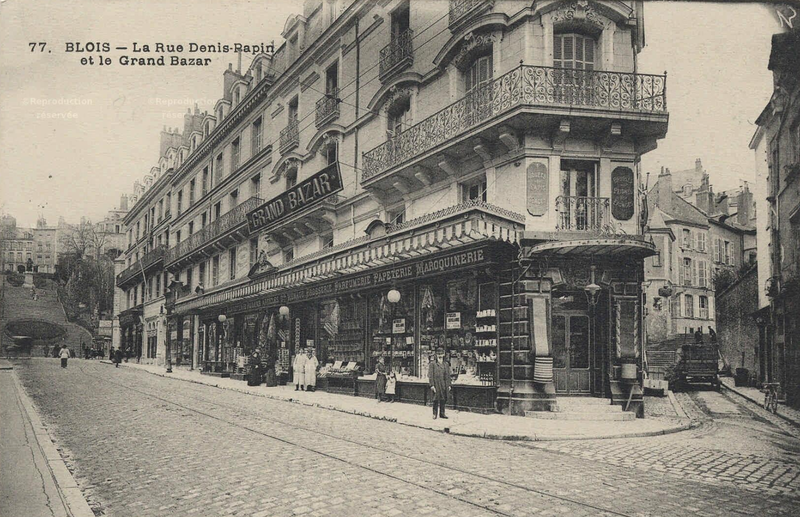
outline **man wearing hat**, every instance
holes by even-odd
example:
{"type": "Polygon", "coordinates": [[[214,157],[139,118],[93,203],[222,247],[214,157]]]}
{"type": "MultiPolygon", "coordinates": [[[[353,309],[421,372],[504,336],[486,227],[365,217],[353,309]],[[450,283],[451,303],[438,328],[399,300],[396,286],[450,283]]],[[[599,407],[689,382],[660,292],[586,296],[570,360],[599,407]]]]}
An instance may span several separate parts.
{"type": "Polygon", "coordinates": [[[450,369],[449,365],[445,360],[445,351],[441,346],[436,349],[435,359],[429,363],[428,374],[429,384],[431,388],[433,408],[433,418],[436,419],[438,414],[439,418],[448,419],[445,415],[445,408],[450,387],[450,369]]]}

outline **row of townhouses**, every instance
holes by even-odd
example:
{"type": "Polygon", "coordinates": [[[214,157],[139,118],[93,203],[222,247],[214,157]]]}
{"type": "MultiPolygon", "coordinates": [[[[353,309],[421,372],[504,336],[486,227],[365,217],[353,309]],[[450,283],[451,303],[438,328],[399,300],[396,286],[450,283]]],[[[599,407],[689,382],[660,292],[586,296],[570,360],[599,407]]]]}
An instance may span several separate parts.
{"type": "Polygon", "coordinates": [[[636,59],[645,42],[642,2],[577,0],[527,1],[308,0],[302,14],[288,18],[282,34],[285,41],[272,55],[257,55],[247,69],[229,67],[223,74],[223,94],[212,112],[187,111],[182,129],[164,129],[158,163],[135,185],[126,219],[127,247],[118,262],[115,342],[143,362],[198,369],[209,375],[240,376],[245,357],[255,349],[277,362],[276,368],[285,378],[295,353],[312,347],[322,365],[319,382],[331,392],[369,393],[376,361],[383,356],[397,373],[400,400],[425,403],[427,366],[431,352],[445,347],[458,378],[453,387],[453,403],[460,408],[514,413],[551,408],[560,394],[591,394],[642,412],[640,380],[644,325],[642,301],[645,261],[657,248],[644,233],[648,208],[641,187],[640,159],[667,133],[666,74],[640,73],[636,59]]]}

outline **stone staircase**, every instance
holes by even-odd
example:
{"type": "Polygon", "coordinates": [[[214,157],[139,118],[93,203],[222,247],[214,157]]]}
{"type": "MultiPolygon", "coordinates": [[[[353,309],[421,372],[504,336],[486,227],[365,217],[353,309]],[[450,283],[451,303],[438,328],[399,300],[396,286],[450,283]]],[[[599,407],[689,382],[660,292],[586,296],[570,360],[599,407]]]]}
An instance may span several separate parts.
{"type": "Polygon", "coordinates": [[[557,406],[550,411],[526,411],[525,416],[530,418],[550,420],[595,421],[630,421],[636,418],[636,413],[623,411],[622,407],[618,405],[612,405],[608,398],[586,397],[573,397],[559,396],[557,400],[557,406]]]}

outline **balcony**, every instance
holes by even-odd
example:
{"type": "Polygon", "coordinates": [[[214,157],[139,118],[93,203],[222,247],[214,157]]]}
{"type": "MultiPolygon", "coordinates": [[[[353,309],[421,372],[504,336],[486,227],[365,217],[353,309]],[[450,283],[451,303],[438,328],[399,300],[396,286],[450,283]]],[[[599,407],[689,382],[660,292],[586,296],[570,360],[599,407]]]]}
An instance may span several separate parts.
{"type": "Polygon", "coordinates": [[[279,152],[283,154],[299,146],[299,121],[297,118],[290,120],[289,124],[282,130],[280,131],[279,152]]]}
{"type": "Polygon", "coordinates": [[[408,29],[397,36],[386,46],[380,51],[379,74],[380,81],[383,81],[391,75],[409,66],[413,63],[413,29],[408,29]]]}
{"type": "Polygon", "coordinates": [[[117,275],[116,282],[117,287],[122,287],[129,284],[134,279],[137,284],[142,274],[150,271],[162,261],[165,255],[166,249],[165,245],[159,245],[145,255],[137,261],[117,275]]]}
{"type": "Polygon", "coordinates": [[[449,28],[454,31],[476,16],[490,10],[493,6],[494,0],[450,0],[449,4],[449,28]]]}
{"type": "Polygon", "coordinates": [[[263,202],[261,198],[251,197],[214,221],[167,251],[165,261],[166,265],[172,267],[192,260],[194,256],[201,255],[207,257],[223,250],[235,242],[240,242],[249,236],[247,224],[247,214],[263,202]]]}
{"type": "MultiPolygon", "coordinates": [[[[429,158],[429,167],[434,170],[441,159],[433,159],[433,155],[472,136],[496,136],[496,124],[503,122],[520,131],[536,128],[551,135],[559,130],[559,125],[564,118],[589,117],[593,120],[624,121],[623,134],[635,134],[642,138],[660,138],[665,135],[668,119],[666,99],[666,75],[656,75],[567,69],[521,65],[402,132],[397,136],[363,154],[364,171],[361,184],[366,187],[396,168],[429,158]],[[524,116],[512,119],[518,112],[524,116]]],[[[457,156],[472,148],[450,149],[452,155],[457,156]]],[[[591,131],[595,124],[581,124],[591,131]]]]}
{"type": "Polygon", "coordinates": [[[556,229],[558,231],[601,233],[610,231],[610,202],[609,198],[575,196],[557,196],[556,201],[556,210],[558,214],[556,229]]]}
{"type": "Polygon", "coordinates": [[[319,128],[339,117],[339,93],[338,89],[334,89],[316,102],[316,118],[315,123],[317,128],[319,128]]]}

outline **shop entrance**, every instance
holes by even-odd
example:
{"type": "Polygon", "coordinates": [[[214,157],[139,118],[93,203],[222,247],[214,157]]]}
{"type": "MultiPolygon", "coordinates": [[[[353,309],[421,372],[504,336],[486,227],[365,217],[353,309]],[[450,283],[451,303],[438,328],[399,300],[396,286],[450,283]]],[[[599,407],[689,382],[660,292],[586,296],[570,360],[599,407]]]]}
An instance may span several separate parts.
{"type": "Polygon", "coordinates": [[[552,343],[554,364],[553,373],[556,392],[566,394],[587,394],[591,393],[590,354],[590,339],[589,318],[587,313],[582,311],[554,313],[552,317],[552,343]]]}

